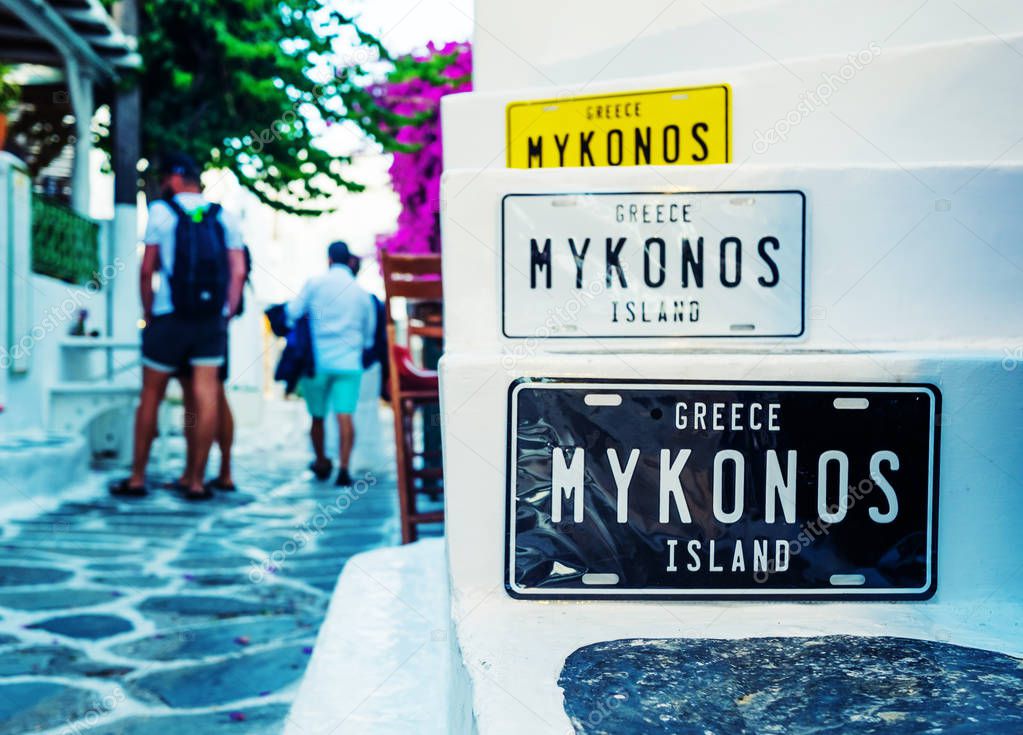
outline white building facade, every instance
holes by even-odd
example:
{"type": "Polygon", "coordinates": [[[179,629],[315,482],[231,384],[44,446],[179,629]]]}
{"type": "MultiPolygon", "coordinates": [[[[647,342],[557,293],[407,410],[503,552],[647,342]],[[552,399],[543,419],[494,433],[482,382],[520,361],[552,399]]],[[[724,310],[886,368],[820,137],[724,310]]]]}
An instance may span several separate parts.
{"type": "MultiPolygon", "coordinates": [[[[445,100],[444,239],[447,345],[443,366],[447,535],[455,658],[451,710],[454,730],[493,733],[570,731],[556,679],[567,656],[581,645],[618,638],[881,634],[950,641],[1020,655],[1018,632],[1023,586],[1013,550],[1015,515],[983,508],[1010,508],[1021,491],[1021,454],[1014,436],[1023,412],[1019,365],[1023,311],[1018,282],[1023,267],[1017,199],[1023,188],[1022,108],[1014,90],[1023,15],[1014,3],[807,3],[803,2],[641,3],[476,3],[475,92],[445,100]],[[510,387],[522,378],[628,382],[687,381],[931,385],[940,391],[935,593],[920,603],[856,602],[854,596],[813,606],[782,602],[542,602],[512,599],[502,588],[515,570],[515,516],[523,499],[510,494],[510,387]],[[767,201],[771,192],[799,192],[805,197],[804,282],[790,298],[761,304],[731,337],[681,330],[656,336],[599,331],[585,321],[614,295],[601,292],[573,305],[569,289],[539,310],[512,291],[526,281],[514,273],[508,248],[527,248],[531,234],[589,234],[587,214],[571,212],[601,198],[547,199],[548,214],[515,202],[514,195],[626,193],[643,195],[729,192],[736,207],[767,201]],[[506,169],[509,146],[528,145],[532,131],[508,130],[509,104],[543,99],[550,114],[575,99],[656,90],[691,90],[710,85],[730,87],[731,148],[723,165],[570,167],[527,171],[506,169]],[[760,338],[756,330],[795,305],[803,326],[760,338]]],[[[559,272],[555,254],[553,277],[571,277],[570,259],[559,272]]]]}
{"type": "MultiPolygon", "coordinates": [[[[409,701],[403,718],[423,731],[469,733],[574,732],[559,679],[567,658],[583,646],[616,639],[889,636],[954,643],[1020,657],[1023,581],[1015,548],[1018,521],[1012,510],[1023,489],[1023,458],[1017,436],[1023,413],[1022,215],[1016,203],[1023,189],[1023,110],[1018,95],[1023,10],[1012,2],[654,2],[478,3],[475,16],[473,92],[443,100],[445,170],[442,192],[446,351],[441,364],[446,496],[446,548],[428,541],[395,553],[360,556],[336,588],[323,654],[319,646],[292,715],[296,732],[400,732],[394,702],[409,701]],[[614,411],[633,404],[682,431],[698,420],[688,404],[672,417],[652,395],[723,388],[734,398],[754,391],[825,393],[834,412],[819,422],[794,421],[800,453],[856,412],[895,396],[915,394],[917,422],[907,404],[848,442],[863,447],[885,432],[915,439],[921,578],[908,588],[877,587],[877,569],[842,570],[800,589],[657,584],[690,559],[658,535],[657,504],[685,520],[682,498],[702,471],[706,506],[688,505],[690,516],[734,523],[736,508],[719,498],[736,480],[710,480],[734,455],[673,475],[679,456],[660,457],[661,484],[630,485],[630,476],[657,477],[657,453],[627,463],[630,449],[657,433],[614,411]],[[635,106],[666,93],[660,104],[689,104],[712,88],[727,133],[703,150],[692,135],[689,165],[637,165],[635,106]],[[719,228],[710,244],[773,230],[796,251],[783,263],[765,240],[706,258],[698,319],[677,318],[679,290],[670,295],[667,326],[658,320],[658,247],[667,248],[667,277],[677,282],[687,265],[672,204],[719,228]],[[585,543],[579,527],[601,511],[607,538],[619,538],[616,523],[655,529],[642,539],[656,545],[663,565],[642,579],[625,547],[573,569],[563,549],[585,543]],[[446,676],[446,700],[419,698],[424,668],[446,676]],[[329,625],[349,609],[359,609],[380,645],[366,646],[364,627],[329,625]],[[367,579],[386,579],[389,592],[366,610],[367,579]],[[790,287],[769,297],[748,280],[776,278],[790,287]],[[448,586],[423,584],[444,553],[448,586]],[[621,235],[647,240],[643,248],[613,250],[621,235]],[[625,488],[631,501],[654,498],[645,508],[620,504],[625,488]],[[584,155],[586,125],[599,131],[584,155]],[[572,389],[580,391],[575,409],[563,404],[572,389]],[[738,284],[738,251],[747,281],[738,284]]],[[[845,511],[874,519],[866,538],[878,537],[896,510],[884,483],[895,464],[875,454],[867,465],[837,475],[838,504],[818,508],[837,530],[845,511]],[[865,478],[883,492],[855,508],[841,493],[865,478]]],[[[704,408],[713,433],[765,421],[747,402],[735,417],[704,408]]],[[[844,461],[823,451],[808,471],[826,476],[844,461]]]]}

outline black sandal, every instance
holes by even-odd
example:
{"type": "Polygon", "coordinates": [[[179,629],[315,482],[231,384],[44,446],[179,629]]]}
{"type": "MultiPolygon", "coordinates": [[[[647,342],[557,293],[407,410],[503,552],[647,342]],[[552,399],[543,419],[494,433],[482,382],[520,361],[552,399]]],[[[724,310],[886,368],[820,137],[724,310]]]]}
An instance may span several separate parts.
{"type": "Polygon", "coordinates": [[[238,490],[234,483],[227,484],[222,482],[217,478],[206,483],[205,487],[209,489],[224,492],[234,492],[238,490]]]}
{"type": "Polygon", "coordinates": [[[148,491],[145,485],[139,486],[134,486],[130,484],[130,478],[126,478],[110,484],[108,487],[110,494],[116,497],[135,498],[143,497],[147,495],[148,491]]]}
{"type": "Polygon", "coordinates": [[[206,501],[214,498],[214,494],[208,487],[204,486],[200,492],[196,492],[186,489],[183,495],[186,500],[193,501],[206,501]]]}
{"type": "Polygon", "coordinates": [[[313,473],[317,480],[322,481],[326,481],[331,476],[333,469],[333,462],[327,458],[322,464],[316,460],[309,465],[309,468],[313,473]]]}

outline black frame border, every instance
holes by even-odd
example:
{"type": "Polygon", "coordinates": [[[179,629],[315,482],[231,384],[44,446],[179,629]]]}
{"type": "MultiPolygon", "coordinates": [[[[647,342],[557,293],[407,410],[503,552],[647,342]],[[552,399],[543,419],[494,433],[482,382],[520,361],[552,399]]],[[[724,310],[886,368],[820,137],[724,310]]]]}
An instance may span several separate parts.
{"type": "Polygon", "coordinates": [[[502,576],[506,593],[516,600],[664,601],[670,601],[821,602],[917,602],[931,599],[937,593],[938,571],[938,534],[940,470],[940,440],[942,397],[940,388],[932,383],[812,381],[749,381],[646,379],[520,377],[510,383],[507,391],[506,436],[504,561],[502,576]],[[851,595],[842,593],[807,595],[798,593],[749,595],[738,593],[710,594],[650,594],[642,591],[622,594],[519,594],[511,585],[511,547],[514,531],[514,480],[512,470],[512,403],[517,386],[534,383],[602,383],[652,385],[712,385],[750,387],[775,385],[850,388],[923,388],[931,391],[935,401],[933,433],[934,439],[932,481],[933,514],[931,520],[931,546],[929,550],[931,577],[929,587],[923,592],[895,594],[881,592],[851,595]]]}

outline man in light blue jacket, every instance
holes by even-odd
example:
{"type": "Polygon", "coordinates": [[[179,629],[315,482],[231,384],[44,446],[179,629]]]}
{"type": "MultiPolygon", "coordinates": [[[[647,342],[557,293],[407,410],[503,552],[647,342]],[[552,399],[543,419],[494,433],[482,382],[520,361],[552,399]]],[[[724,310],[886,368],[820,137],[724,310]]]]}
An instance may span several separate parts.
{"type": "Polygon", "coordinates": [[[371,297],[358,285],[350,268],[351,252],[345,243],[337,240],[328,247],[329,270],[310,279],[296,298],[287,305],[288,318],[293,321],[305,315],[309,318],[315,361],[315,377],[302,379],[301,389],[312,419],[310,434],[316,458],[311,467],[318,478],[326,479],[332,471],[332,464],[324,449],[324,422],[328,413],[335,414],[338,420],[340,439],[340,466],[336,481],[340,487],[353,484],[348,467],[355,436],[353,417],[358,401],[363,368],[363,351],[373,346],[376,314],[371,297]]]}

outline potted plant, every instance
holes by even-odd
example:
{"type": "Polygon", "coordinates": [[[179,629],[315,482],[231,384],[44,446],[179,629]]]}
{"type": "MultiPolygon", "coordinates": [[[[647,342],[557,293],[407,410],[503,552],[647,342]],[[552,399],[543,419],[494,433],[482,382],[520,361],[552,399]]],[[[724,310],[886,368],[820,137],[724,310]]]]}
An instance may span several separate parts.
{"type": "Polygon", "coordinates": [[[7,127],[7,116],[17,105],[21,96],[21,87],[7,79],[12,67],[0,65],[0,150],[3,150],[6,141],[7,127]]]}

